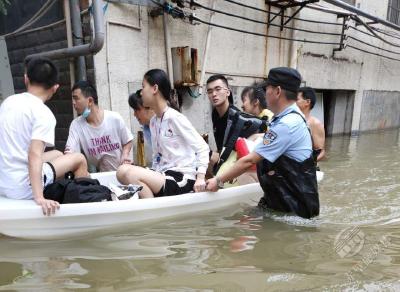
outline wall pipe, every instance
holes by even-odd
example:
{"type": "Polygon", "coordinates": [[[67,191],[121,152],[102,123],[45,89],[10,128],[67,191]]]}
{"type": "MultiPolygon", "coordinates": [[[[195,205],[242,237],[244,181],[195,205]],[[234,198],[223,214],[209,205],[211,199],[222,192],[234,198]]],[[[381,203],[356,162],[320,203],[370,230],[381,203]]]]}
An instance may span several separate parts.
{"type": "MultiPolygon", "coordinates": [[[[71,18],[73,34],[74,34],[73,43],[74,41],[74,46],[79,46],[83,45],[83,38],[82,27],[80,5],[79,0],[70,0],[71,18]]],[[[86,68],[86,64],[85,57],[83,56],[79,56],[75,61],[76,67],[77,79],[80,80],[87,80],[86,68]]]]}
{"type": "MultiPolygon", "coordinates": [[[[69,0],[64,0],[64,13],[66,24],[67,42],[68,48],[74,47],[73,46],[72,30],[71,21],[71,13],[70,9],[69,0]]],[[[69,60],[69,65],[70,77],[71,87],[75,82],[75,73],[74,64],[72,59],[69,60]]]]}
{"type": "MultiPolygon", "coordinates": [[[[68,48],[72,48],[73,46],[73,36],[71,20],[71,8],[69,2],[69,0],[64,0],[64,12],[66,27],[67,38],[67,42],[68,48]]],[[[70,89],[74,85],[76,81],[75,70],[74,62],[72,58],[69,58],[69,63],[70,83],[70,89]]],[[[74,107],[72,107],[73,117],[77,117],[77,113],[74,107]]]]}
{"type": "Polygon", "coordinates": [[[77,46],[71,48],[67,48],[61,49],[45,52],[29,55],[25,59],[30,59],[33,57],[47,57],[53,59],[57,59],[75,57],[93,54],[95,54],[101,50],[104,44],[104,21],[102,5],[102,0],[93,0],[92,5],[93,9],[94,29],[94,34],[91,42],[88,44],[77,46]]]}
{"type": "MultiPolygon", "coordinates": [[[[288,67],[290,67],[296,69],[297,69],[298,49],[299,49],[298,42],[291,41],[289,45],[289,50],[288,67]]],[[[296,38],[296,33],[294,29],[291,32],[291,33],[290,37],[294,39],[296,38]]],[[[296,19],[293,19],[292,22],[292,27],[295,28],[296,28],[297,24],[296,19]]]]}
{"type": "Polygon", "coordinates": [[[164,37],[166,54],[167,62],[167,69],[169,78],[172,88],[174,88],[174,78],[173,73],[172,54],[170,44],[170,33],[168,23],[168,14],[164,11],[163,17],[164,37]]]}

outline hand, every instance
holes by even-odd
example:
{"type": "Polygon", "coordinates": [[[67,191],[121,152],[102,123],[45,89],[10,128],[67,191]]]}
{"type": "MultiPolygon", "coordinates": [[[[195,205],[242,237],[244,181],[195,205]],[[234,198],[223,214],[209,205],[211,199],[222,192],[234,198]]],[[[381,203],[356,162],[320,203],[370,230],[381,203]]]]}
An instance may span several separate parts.
{"type": "Polygon", "coordinates": [[[122,154],[121,159],[121,165],[124,164],[131,164],[132,162],[131,158],[129,157],[129,153],[127,154],[122,154]]]}
{"type": "Polygon", "coordinates": [[[206,183],[204,179],[205,178],[197,178],[195,183],[194,186],[194,191],[197,192],[204,192],[206,189],[206,183]]]}
{"type": "Polygon", "coordinates": [[[55,201],[46,199],[42,197],[43,198],[35,199],[35,202],[42,207],[43,213],[43,214],[47,216],[54,215],[55,213],[60,207],[59,203],[55,201]]]}
{"type": "Polygon", "coordinates": [[[212,178],[208,180],[207,181],[206,190],[208,191],[215,192],[219,190],[217,189],[219,189],[217,180],[214,176],[214,178],[212,178]]]}

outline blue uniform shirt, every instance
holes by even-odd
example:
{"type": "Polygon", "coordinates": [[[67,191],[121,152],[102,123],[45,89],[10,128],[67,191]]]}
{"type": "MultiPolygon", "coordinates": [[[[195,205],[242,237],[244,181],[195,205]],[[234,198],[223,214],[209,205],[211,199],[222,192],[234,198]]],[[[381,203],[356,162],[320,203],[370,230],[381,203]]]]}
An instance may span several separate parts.
{"type": "Polygon", "coordinates": [[[269,129],[264,136],[263,142],[257,145],[255,149],[255,152],[273,164],[281,155],[284,155],[299,162],[301,162],[309,158],[312,153],[312,143],[311,136],[305,121],[304,121],[302,117],[303,115],[295,102],[273,118],[270,124],[269,129]],[[292,113],[290,113],[295,111],[301,114],[292,113]]]}

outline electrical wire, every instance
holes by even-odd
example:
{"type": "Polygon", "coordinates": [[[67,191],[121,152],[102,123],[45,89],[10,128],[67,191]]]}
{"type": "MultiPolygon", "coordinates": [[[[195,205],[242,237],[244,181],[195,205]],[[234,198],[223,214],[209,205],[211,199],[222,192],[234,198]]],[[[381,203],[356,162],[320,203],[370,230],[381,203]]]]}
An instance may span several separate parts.
{"type": "MultiPolygon", "coordinates": [[[[381,40],[381,38],[377,37],[373,34],[371,34],[367,32],[361,30],[356,27],[352,26],[348,26],[349,28],[361,33],[368,36],[375,38],[379,40],[381,40]]],[[[397,43],[396,46],[399,46],[397,43]]],[[[370,28],[373,29],[375,28],[370,28]]],[[[395,38],[397,37],[392,37],[395,38]]],[[[396,38],[399,39],[400,39],[400,38],[396,38]]]]}
{"type": "Polygon", "coordinates": [[[400,55],[400,52],[397,52],[389,50],[376,46],[364,41],[352,36],[347,36],[348,39],[351,39],[358,42],[368,46],[371,47],[384,51],[394,54],[400,55]]]}
{"type": "Polygon", "coordinates": [[[356,47],[355,47],[351,45],[347,45],[346,48],[351,48],[355,50],[363,52],[369,54],[384,58],[396,61],[399,61],[400,63],[400,59],[394,58],[387,56],[376,53],[366,50],[356,47]]]}
{"type": "Polygon", "coordinates": [[[319,11],[330,14],[345,16],[349,16],[353,13],[341,10],[337,10],[331,9],[319,4],[315,3],[313,4],[309,4],[304,7],[306,8],[319,11]]]}
{"type": "Polygon", "coordinates": [[[276,27],[281,27],[292,30],[305,32],[307,33],[320,34],[324,35],[341,36],[341,33],[322,32],[298,28],[296,28],[288,26],[282,26],[275,24],[257,20],[242,16],[219,10],[208,7],[196,2],[197,1],[192,1],[193,4],[199,7],[216,13],[223,14],[228,16],[245,20],[250,21],[256,23],[270,25],[276,27]]]}
{"type": "Polygon", "coordinates": [[[375,37],[374,35],[364,31],[354,26],[350,26],[352,25],[348,26],[350,28],[356,31],[368,36],[375,37]]]}
{"type": "MultiPolygon", "coordinates": [[[[350,28],[365,35],[379,39],[381,39],[378,37],[374,34],[366,32],[356,27],[352,26],[347,26],[350,28]]],[[[378,28],[371,27],[369,28],[385,35],[387,35],[393,38],[398,39],[400,40],[400,37],[395,37],[397,36],[390,35],[387,33],[385,33],[379,30],[378,28]]]]}
{"type": "Polygon", "coordinates": [[[155,0],[150,0],[150,1],[158,6],[163,9],[163,11],[170,15],[174,18],[180,18],[183,20],[189,16],[181,9],[177,7],[172,6],[170,3],[166,2],[165,1],[163,5],[159,2],[155,0]]]}
{"type": "Polygon", "coordinates": [[[398,34],[394,32],[390,32],[379,28],[372,27],[370,28],[380,33],[393,38],[400,39],[400,34],[398,34]]]}
{"type": "MultiPolygon", "coordinates": [[[[65,18],[64,19],[51,23],[47,25],[42,26],[33,28],[31,29],[21,31],[17,33],[13,34],[13,36],[18,36],[29,33],[46,29],[51,28],[58,25],[62,24],[66,21],[65,18]]],[[[80,12],[81,15],[88,13],[88,9],[85,9],[80,12]]],[[[74,33],[73,35],[75,36],[74,33]]],[[[84,39],[83,37],[82,39],[84,39]]]]}
{"type": "MultiPolygon", "coordinates": [[[[312,9],[324,12],[325,13],[333,14],[350,17],[353,16],[353,18],[358,16],[357,14],[345,12],[344,11],[334,10],[327,8],[321,5],[317,4],[311,5],[312,4],[305,6],[305,8],[312,9]]],[[[382,34],[396,39],[400,39],[400,35],[393,32],[388,32],[384,30],[378,28],[372,27],[369,26],[368,23],[364,23],[367,24],[369,28],[378,32],[382,34]]],[[[370,34],[361,30],[356,27],[352,26],[348,26],[351,28],[359,32],[369,36],[375,37],[375,35],[374,34],[370,34]]]]}
{"type": "Polygon", "coordinates": [[[300,42],[305,43],[321,44],[326,45],[340,45],[340,43],[334,42],[327,42],[315,41],[303,39],[298,39],[282,37],[270,35],[254,32],[244,30],[230,27],[205,21],[193,15],[192,14],[191,19],[207,25],[208,25],[225,29],[238,32],[265,37],[270,38],[300,42]]]}
{"type": "MultiPolygon", "coordinates": [[[[281,14],[279,13],[273,12],[263,9],[245,4],[232,0],[224,0],[224,1],[254,10],[266,13],[269,13],[276,16],[281,14]]],[[[333,22],[321,21],[319,21],[307,19],[297,17],[293,17],[293,19],[295,19],[301,21],[313,23],[323,24],[339,26],[342,26],[342,24],[333,22]]],[[[292,18],[289,16],[284,16],[284,18],[292,18]]]]}
{"type": "Polygon", "coordinates": [[[380,36],[365,23],[360,17],[356,15],[351,15],[353,16],[349,16],[353,19],[357,22],[358,22],[362,25],[372,34],[378,39],[392,46],[396,47],[400,47],[400,44],[393,43],[386,40],[380,36]]]}
{"type": "MultiPolygon", "coordinates": [[[[350,17],[354,19],[360,23],[369,31],[370,31],[370,34],[359,29],[355,27],[351,26],[349,27],[351,28],[369,36],[374,37],[388,44],[396,47],[400,47],[400,44],[393,43],[384,39],[375,33],[373,29],[366,24],[365,22],[361,20],[359,16],[354,14],[349,14],[350,17]]],[[[266,13],[270,13],[274,15],[279,15],[279,13],[276,13],[270,12],[264,9],[259,8],[245,4],[232,0],[224,0],[224,1],[244,7],[258,11],[266,13]]],[[[294,19],[304,21],[324,24],[328,24],[341,26],[343,24],[329,22],[317,21],[294,17],[294,19]]],[[[378,32],[382,33],[387,35],[388,34],[378,30],[378,32]]],[[[322,11],[328,13],[334,13],[330,11],[328,11],[322,11]]],[[[304,6],[311,9],[314,9],[314,7],[310,7],[304,6]]],[[[389,35],[391,37],[396,38],[395,36],[389,35]]]]}
{"type": "MultiPolygon", "coordinates": [[[[195,21],[211,26],[218,27],[224,29],[243,33],[248,34],[270,38],[292,41],[325,45],[342,45],[341,43],[327,42],[316,41],[304,39],[299,39],[282,37],[259,33],[231,27],[226,26],[205,21],[197,17],[192,13],[189,17],[191,22],[195,21]]],[[[343,48],[350,48],[369,54],[392,60],[396,61],[400,61],[400,60],[392,57],[376,53],[348,44],[343,48]]],[[[400,53],[382,48],[371,44],[352,36],[348,36],[346,37],[355,41],[374,48],[394,54],[400,55],[400,53]]],[[[181,9],[175,8],[170,5],[171,4],[166,3],[170,10],[178,13],[179,17],[184,18],[189,16],[185,15],[181,9]]],[[[383,39],[372,31],[370,27],[366,24],[356,15],[352,16],[354,17],[370,31],[371,31],[373,37],[380,39],[383,39]]],[[[191,3],[200,7],[205,8],[207,7],[193,1],[191,3]]],[[[210,11],[214,12],[219,13],[220,11],[210,8],[210,11]]],[[[224,0],[229,2],[234,0],[224,0]]],[[[155,0],[150,1],[157,3],[155,0]]],[[[394,45],[390,41],[389,44],[394,45]]],[[[158,3],[161,6],[166,7],[158,3]]],[[[239,18],[243,18],[240,15],[239,18]]],[[[358,30],[357,28],[354,29],[358,30]]]]}
{"type": "Polygon", "coordinates": [[[12,32],[2,35],[4,37],[8,37],[19,33],[29,28],[30,27],[44,16],[57,1],[52,0],[48,0],[29,20],[17,29],[12,32]]]}

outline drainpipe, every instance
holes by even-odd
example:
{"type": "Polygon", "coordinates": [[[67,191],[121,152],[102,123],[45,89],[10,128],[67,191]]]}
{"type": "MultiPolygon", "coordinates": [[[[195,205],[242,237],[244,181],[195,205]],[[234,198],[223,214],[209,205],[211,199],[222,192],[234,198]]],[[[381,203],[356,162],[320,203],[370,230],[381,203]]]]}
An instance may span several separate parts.
{"type": "MultiPolygon", "coordinates": [[[[67,43],[69,48],[73,47],[72,29],[71,26],[71,13],[70,9],[69,2],[68,0],[64,0],[64,11],[66,23],[67,43]]],[[[75,82],[75,75],[74,64],[72,59],[69,60],[69,65],[70,77],[71,87],[75,82]]]]}
{"type": "MultiPolygon", "coordinates": [[[[269,38],[265,38],[265,48],[264,65],[264,74],[262,74],[266,77],[262,77],[265,79],[267,77],[268,73],[268,65],[269,47],[269,38]]],[[[267,23],[266,28],[266,35],[269,35],[269,26],[267,23]]],[[[269,13],[271,9],[271,5],[269,4],[268,4],[268,9],[269,13]]],[[[267,21],[265,22],[269,22],[270,18],[269,20],[268,14],[266,14],[266,17],[267,21]]],[[[265,5],[267,5],[266,3],[265,5]]]]}
{"type": "Polygon", "coordinates": [[[381,18],[374,16],[363,11],[353,6],[338,0],[323,0],[326,2],[333,5],[344,9],[348,11],[353,12],[360,16],[362,16],[374,22],[379,23],[396,30],[400,32],[400,26],[393,23],[387,21],[381,18]]]}
{"type": "MultiPolygon", "coordinates": [[[[210,45],[211,33],[213,27],[210,25],[209,24],[208,29],[206,39],[205,47],[203,57],[203,61],[199,86],[199,93],[200,95],[203,94],[204,88],[205,77],[207,61],[209,48],[210,45]]],[[[208,22],[212,23],[214,18],[215,12],[211,12],[210,21],[208,22]]],[[[216,4],[216,0],[213,0],[212,7],[212,9],[215,9],[216,4]]]]}
{"type": "Polygon", "coordinates": [[[167,21],[168,14],[165,11],[163,15],[164,36],[167,63],[167,67],[169,79],[173,90],[174,87],[173,66],[172,61],[172,56],[170,44],[170,34],[169,27],[167,21]]]}
{"type": "MultiPolygon", "coordinates": [[[[289,47],[289,51],[288,66],[291,68],[297,69],[298,45],[298,43],[293,41],[291,41],[289,47]]],[[[296,38],[296,33],[294,29],[292,30],[291,31],[291,35],[290,37],[294,39],[296,38]]],[[[292,28],[295,28],[296,26],[296,19],[292,19],[292,28]]]]}
{"type": "MultiPolygon", "coordinates": [[[[71,17],[73,33],[74,33],[74,44],[75,46],[79,46],[83,45],[83,39],[82,26],[80,10],[79,0],[70,0],[71,17]]],[[[86,70],[86,66],[85,57],[83,56],[79,56],[75,61],[76,66],[77,78],[79,80],[87,80],[86,70]]]]}
{"type": "MultiPolygon", "coordinates": [[[[73,46],[72,30],[71,23],[71,14],[69,2],[68,0],[64,0],[64,11],[66,23],[67,40],[68,48],[74,47],[73,46]]],[[[70,89],[75,83],[75,71],[73,59],[69,59],[69,63],[70,83],[70,89]]],[[[77,112],[73,107],[73,113],[74,119],[77,115],[77,112]]]]}
{"type": "Polygon", "coordinates": [[[92,37],[92,41],[88,44],[86,44],[69,48],[60,49],[51,51],[34,54],[27,56],[26,59],[29,59],[33,57],[47,57],[53,59],[58,59],[76,57],[87,55],[95,54],[101,50],[104,44],[104,21],[102,5],[102,0],[93,0],[92,3],[93,10],[94,28],[94,36],[92,37]]]}

